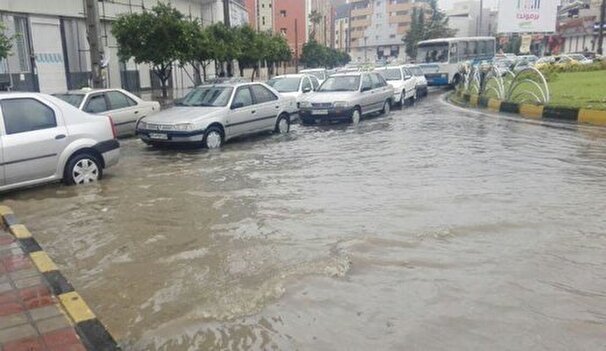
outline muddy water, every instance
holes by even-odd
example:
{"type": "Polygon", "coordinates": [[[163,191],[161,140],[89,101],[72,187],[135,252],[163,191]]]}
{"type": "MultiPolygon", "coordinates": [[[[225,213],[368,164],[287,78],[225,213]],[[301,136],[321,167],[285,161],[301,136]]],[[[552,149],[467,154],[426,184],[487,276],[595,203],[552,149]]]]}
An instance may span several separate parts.
{"type": "Polygon", "coordinates": [[[468,112],[446,106],[435,96],[414,107],[362,123],[358,128],[343,126],[320,128],[295,127],[289,137],[261,136],[229,143],[221,152],[149,149],[137,140],[124,140],[122,162],[98,185],[76,188],[52,185],[4,196],[7,203],[13,207],[127,350],[279,349],[284,350],[441,350],[495,349],[504,350],[599,350],[606,342],[606,129],[535,123],[468,112]]]}

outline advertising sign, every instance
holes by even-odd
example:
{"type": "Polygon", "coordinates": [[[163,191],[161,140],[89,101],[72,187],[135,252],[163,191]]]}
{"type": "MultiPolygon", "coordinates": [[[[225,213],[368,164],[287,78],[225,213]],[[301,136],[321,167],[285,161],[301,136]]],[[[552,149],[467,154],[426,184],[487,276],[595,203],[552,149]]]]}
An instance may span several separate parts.
{"type": "Polygon", "coordinates": [[[498,22],[498,29],[499,33],[544,32],[555,32],[556,28],[557,10],[557,1],[553,0],[500,0],[498,22]]]}
{"type": "Polygon", "coordinates": [[[523,35],[521,39],[521,42],[520,53],[525,54],[531,53],[530,52],[532,41],[532,36],[530,35],[523,35]]]}

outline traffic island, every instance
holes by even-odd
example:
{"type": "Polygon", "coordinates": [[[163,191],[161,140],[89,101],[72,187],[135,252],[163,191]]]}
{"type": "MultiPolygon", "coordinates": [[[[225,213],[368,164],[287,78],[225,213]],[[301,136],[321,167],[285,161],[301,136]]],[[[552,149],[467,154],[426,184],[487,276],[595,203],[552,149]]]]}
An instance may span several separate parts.
{"type": "Polygon", "coordinates": [[[25,226],[19,223],[12,210],[5,206],[0,206],[0,215],[3,221],[0,230],[0,351],[27,350],[69,351],[84,350],[95,350],[104,351],[119,350],[118,344],[81,297],[37,242],[25,226]]]}
{"type": "Polygon", "coordinates": [[[496,112],[516,114],[526,118],[564,121],[601,126],[606,126],[606,111],[580,108],[555,107],[531,104],[521,104],[499,100],[494,98],[488,98],[473,94],[466,94],[459,91],[455,92],[451,92],[447,98],[452,103],[461,107],[484,108],[496,112]]]}

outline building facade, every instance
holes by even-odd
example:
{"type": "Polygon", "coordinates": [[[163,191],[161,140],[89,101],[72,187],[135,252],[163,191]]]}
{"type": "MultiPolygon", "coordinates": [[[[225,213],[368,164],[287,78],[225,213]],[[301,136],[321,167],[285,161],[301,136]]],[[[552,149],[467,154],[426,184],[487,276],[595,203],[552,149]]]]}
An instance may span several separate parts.
{"type": "Polygon", "coordinates": [[[333,47],[338,50],[346,52],[349,52],[350,44],[349,22],[351,15],[351,5],[346,3],[341,5],[340,5],[335,8],[334,30],[333,41],[334,39],[333,47]]]}
{"type": "Polygon", "coordinates": [[[428,5],[425,1],[413,0],[347,0],[350,6],[349,29],[349,51],[353,62],[369,62],[398,59],[402,60],[406,59],[405,48],[402,39],[411,27],[413,7],[428,9],[428,5]]]}
{"type": "Polygon", "coordinates": [[[598,41],[601,0],[564,0],[558,15],[558,21],[559,51],[563,53],[584,52],[586,51],[593,52],[597,51],[598,41]]]}
{"type": "Polygon", "coordinates": [[[467,0],[454,3],[453,7],[446,12],[449,20],[449,27],[456,30],[455,37],[491,36],[495,34],[496,28],[496,12],[492,11],[488,8],[481,8],[481,3],[477,0],[467,0]]]}
{"type": "MultiPolygon", "coordinates": [[[[43,0],[14,1],[10,0],[0,0],[0,18],[7,28],[7,35],[16,35],[11,55],[7,59],[0,62],[0,80],[14,90],[53,93],[90,86],[91,70],[89,47],[85,22],[85,6],[83,0],[66,0],[53,2],[53,6],[48,6],[48,2],[43,0]]],[[[100,30],[100,40],[104,53],[104,82],[107,87],[119,87],[134,91],[159,88],[159,82],[148,65],[120,61],[117,55],[118,47],[115,39],[111,33],[112,22],[121,14],[139,12],[153,7],[158,0],[141,0],[143,1],[121,2],[98,1],[98,11],[101,23],[100,30]]],[[[170,4],[191,18],[197,18],[205,25],[223,21],[223,0],[172,0],[170,4]]],[[[194,85],[193,68],[174,66],[172,79],[169,83],[172,88],[186,88],[194,85]]],[[[248,19],[243,0],[230,0],[230,21],[235,25],[248,19]]]]}

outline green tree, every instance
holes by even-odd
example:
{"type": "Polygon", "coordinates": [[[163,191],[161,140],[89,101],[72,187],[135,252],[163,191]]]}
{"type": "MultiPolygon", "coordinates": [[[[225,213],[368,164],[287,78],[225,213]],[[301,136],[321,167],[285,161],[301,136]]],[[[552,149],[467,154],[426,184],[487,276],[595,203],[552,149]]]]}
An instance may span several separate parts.
{"type": "Polygon", "coordinates": [[[184,55],[183,54],[190,42],[186,36],[187,26],[183,14],[176,9],[167,4],[159,3],[148,12],[120,15],[113,25],[112,32],[118,42],[118,55],[122,61],[126,61],[132,58],[138,63],[146,63],[152,65],[154,74],[160,79],[163,97],[167,98],[167,82],[171,76],[173,63],[184,55]]]}
{"type": "Polygon", "coordinates": [[[244,76],[243,72],[245,68],[252,68],[251,81],[254,80],[259,68],[259,63],[266,57],[269,43],[269,35],[263,32],[258,33],[249,26],[243,26],[235,29],[235,34],[238,38],[238,42],[247,43],[240,48],[237,58],[240,71],[240,76],[244,76]]]}
{"type": "Polygon", "coordinates": [[[207,78],[207,67],[214,57],[213,48],[208,31],[202,27],[200,22],[197,19],[192,21],[187,21],[185,25],[184,36],[184,42],[183,49],[180,54],[179,60],[182,64],[189,63],[193,68],[196,74],[196,84],[200,83],[199,77],[202,75],[204,82],[207,78]]]}
{"type": "Polygon", "coordinates": [[[242,45],[236,28],[227,27],[224,23],[219,22],[209,26],[206,28],[212,48],[212,56],[216,63],[221,66],[221,71],[224,75],[228,75],[223,70],[223,63],[230,62],[237,59],[242,49],[242,45]]]}
{"type": "Polygon", "coordinates": [[[7,36],[5,32],[6,28],[3,22],[0,22],[0,59],[2,59],[7,58],[10,53],[10,51],[12,48],[12,37],[7,36]]]}
{"type": "Polygon", "coordinates": [[[270,35],[268,42],[267,51],[265,56],[265,60],[269,63],[270,71],[270,75],[274,75],[274,66],[278,65],[283,62],[287,62],[292,60],[292,53],[287,41],[282,35],[270,35]]]}
{"type": "Polygon", "coordinates": [[[427,0],[426,3],[429,4],[429,10],[425,10],[425,7],[414,7],[411,16],[411,26],[409,31],[402,39],[406,47],[406,53],[409,57],[416,58],[417,49],[417,45],[419,41],[437,38],[453,37],[456,33],[456,30],[449,28],[448,18],[443,11],[438,8],[437,0],[427,0]]]}
{"type": "Polygon", "coordinates": [[[326,48],[318,43],[315,39],[311,38],[308,42],[303,45],[302,52],[300,58],[300,62],[304,64],[306,67],[313,68],[321,67],[325,65],[326,61],[326,48]]]}

